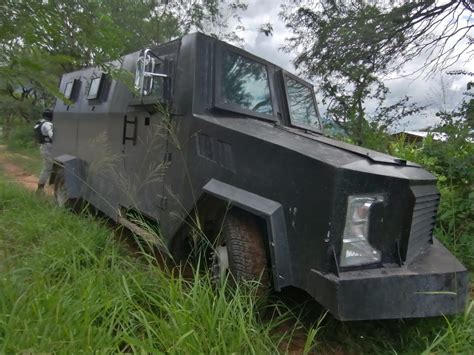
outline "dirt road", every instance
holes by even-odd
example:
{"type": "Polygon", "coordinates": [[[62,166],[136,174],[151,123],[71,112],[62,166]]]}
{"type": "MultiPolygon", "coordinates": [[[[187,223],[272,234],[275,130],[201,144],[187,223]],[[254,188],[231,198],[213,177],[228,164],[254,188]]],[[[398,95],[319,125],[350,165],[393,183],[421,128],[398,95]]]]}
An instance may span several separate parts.
{"type": "MultiPolygon", "coordinates": [[[[38,177],[28,174],[23,168],[12,162],[15,160],[15,156],[21,156],[22,159],[34,159],[17,153],[12,153],[6,150],[6,148],[4,145],[0,145],[0,164],[6,175],[13,181],[19,183],[31,191],[35,191],[37,187],[38,177]]],[[[47,188],[47,193],[50,194],[52,193],[51,188],[47,188]]]]}

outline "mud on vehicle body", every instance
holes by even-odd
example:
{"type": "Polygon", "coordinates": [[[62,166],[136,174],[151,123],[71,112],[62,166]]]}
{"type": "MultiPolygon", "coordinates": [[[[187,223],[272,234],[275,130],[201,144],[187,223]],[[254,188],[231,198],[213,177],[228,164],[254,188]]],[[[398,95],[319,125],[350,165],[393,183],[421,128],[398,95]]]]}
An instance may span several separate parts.
{"type": "Polygon", "coordinates": [[[134,211],[159,224],[162,241],[177,259],[189,251],[189,225],[198,224],[203,233],[225,232],[216,249],[215,264],[219,273],[228,270],[241,278],[255,278],[257,274],[276,291],[291,286],[303,289],[340,320],[422,317],[462,312],[467,296],[467,270],[432,236],[439,200],[435,177],[414,163],[330,139],[322,134],[312,85],[269,62],[211,37],[196,33],[162,45],[127,55],[114,65],[135,75],[135,90],[92,67],[63,75],[60,87],[70,101],[58,100],[55,107],[55,154],[62,198],[86,201],[116,221],[126,221],[126,211],[134,211]]]}

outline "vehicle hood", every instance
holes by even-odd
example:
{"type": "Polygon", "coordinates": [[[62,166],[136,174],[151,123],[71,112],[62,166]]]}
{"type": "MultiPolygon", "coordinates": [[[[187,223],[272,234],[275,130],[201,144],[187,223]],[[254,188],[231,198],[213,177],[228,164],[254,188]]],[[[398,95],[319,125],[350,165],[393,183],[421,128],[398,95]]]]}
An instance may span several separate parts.
{"type": "Polygon", "coordinates": [[[240,133],[278,145],[333,166],[339,168],[407,179],[422,180],[437,180],[434,176],[425,170],[418,164],[381,153],[335,140],[319,134],[284,126],[271,122],[242,117],[194,115],[198,118],[240,133]]]}

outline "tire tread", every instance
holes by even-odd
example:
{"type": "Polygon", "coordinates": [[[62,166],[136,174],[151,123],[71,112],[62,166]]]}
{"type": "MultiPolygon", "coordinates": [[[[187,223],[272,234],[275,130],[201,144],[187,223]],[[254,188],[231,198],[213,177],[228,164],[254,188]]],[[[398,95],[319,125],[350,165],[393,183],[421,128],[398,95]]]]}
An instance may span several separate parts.
{"type": "Polygon", "coordinates": [[[246,212],[239,210],[232,210],[225,218],[222,232],[225,238],[229,253],[229,262],[232,274],[237,281],[260,281],[262,288],[268,288],[270,283],[269,271],[268,270],[266,252],[259,227],[254,217],[246,212]]]}

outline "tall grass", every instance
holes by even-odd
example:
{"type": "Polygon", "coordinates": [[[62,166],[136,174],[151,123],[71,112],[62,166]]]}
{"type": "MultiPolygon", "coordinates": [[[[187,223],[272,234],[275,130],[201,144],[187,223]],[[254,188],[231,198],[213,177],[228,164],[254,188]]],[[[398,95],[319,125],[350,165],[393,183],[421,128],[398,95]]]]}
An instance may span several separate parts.
{"type": "Polygon", "coordinates": [[[39,174],[42,166],[42,159],[39,150],[39,145],[35,141],[33,133],[33,124],[25,122],[16,122],[12,129],[8,138],[7,138],[0,134],[0,145],[5,145],[9,150],[2,150],[0,154],[9,161],[20,167],[30,174],[35,175],[39,174]]]}
{"type": "Polygon", "coordinates": [[[463,315],[417,319],[370,321],[362,321],[341,323],[329,317],[317,336],[322,352],[335,353],[366,354],[472,354],[474,347],[474,300],[471,300],[463,315]]]}
{"type": "Polygon", "coordinates": [[[0,144],[6,144],[10,150],[20,152],[27,153],[36,152],[38,148],[35,138],[33,129],[34,123],[32,123],[21,121],[15,121],[15,122],[8,137],[1,137],[0,144]]]}
{"type": "MultiPolygon", "coordinates": [[[[162,270],[146,252],[138,259],[132,256],[103,223],[86,216],[75,216],[56,208],[47,200],[37,198],[19,188],[5,183],[0,177],[0,353],[27,352],[131,351],[136,352],[203,353],[269,353],[284,352],[294,349],[294,337],[301,337],[301,318],[283,305],[273,305],[270,311],[257,302],[252,287],[216,289],[205,274],[196,272],[192,279],[182,277],[179,269],[162,270]]],[[[464,315],[446,318],[341,323],[329,316],[322,322],[308,322],[303,341],[298,341],[296,349],[303,352],[313,351],[317,340],[330,352],[393,354],[416,353],[471,353],[474,348],[474,304],[472,300],[464,315]]],[[[440,160],[426,154],[424,150],[401,142],[394,153],[422,163],[430,168],[438,166],[440,160]]],[[[460,236],[454,246],[451,238],[444,241],[469,266],[473,241],[460,236]]],[[[22,149],[18,136],[12,147],[28,154],[28,148],[22,149]]],[[[441,179],[441,191],[447,202],[444,180],[441,179]]],[[[458,220],[466,225],[471,219],[457,216],[458,220]]],[[[452,238],[451,230],[445,234],[452,238]]],[[[304,307],[298,314],[307,311],[304,307]]],[[[464,204],[457,204],[459,210],[464,204]]]]}
{"type": "MultiPolygon", "coordinates": [[[[280,326],[292,316],[287,309],[277,307],[262,321],[263,307],[256,302],[255,287],[216,288],[206,275],[196,271],[192,279],[184,279],[179,271],[165,272],[147,255],[138,259],[130,254],[103,223],[86,216],[79,217],[56,208],[46,199],[38,198],[16,186],[8,185],[0,179],[0,353],[39,352],[119,351],[185,353],[273,353],[286,350],[282,344],[287,344],[295,326],[301,326],[297,320],[288,329],[280,326]]],[[[306,345],[307,351],[313,347],[316,330],[312,330],[306,345]]]]}

